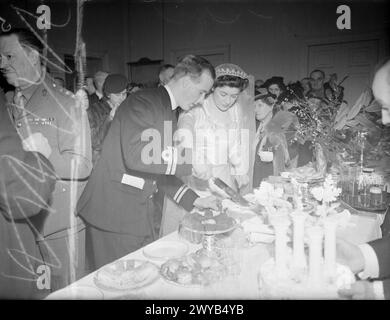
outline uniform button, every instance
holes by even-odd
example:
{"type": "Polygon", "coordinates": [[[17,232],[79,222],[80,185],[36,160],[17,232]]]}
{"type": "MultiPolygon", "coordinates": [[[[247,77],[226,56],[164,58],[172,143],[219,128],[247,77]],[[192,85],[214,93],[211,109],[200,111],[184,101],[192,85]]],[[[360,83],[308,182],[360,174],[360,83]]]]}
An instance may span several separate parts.
{"type": "Polygon", "coordinates": [[[20,122],[19,123],[18,121],[17,126],[19,129],[22,125],[22,123],[20,122]]]}
{"type": "Polygon", "coordinates": [[[63,188],[62,191],[65,192],[66,190],[66,188],[63,188]]]}
{"type": "Polygon", "coordinates": [[[156,185],[156,181],[153,181],[153,185],[156,185]]]}
{"type": "Polygon", "coordinates": [[[153,195],[151,195],[147,198],[152,199],[153,197],[153,195]]]}

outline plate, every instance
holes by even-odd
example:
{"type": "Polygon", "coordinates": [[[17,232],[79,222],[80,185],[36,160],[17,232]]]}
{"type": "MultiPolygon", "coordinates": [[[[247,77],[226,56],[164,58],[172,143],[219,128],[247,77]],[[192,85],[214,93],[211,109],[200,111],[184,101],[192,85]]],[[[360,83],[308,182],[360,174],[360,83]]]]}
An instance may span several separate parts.
{"type": "Polygon", "coordinates": [[[210,257],[204,254],[202,250],[199,250],[198,252],[187,255],[179,259],[170,259],[163,264],[160,269],[160,274],[165,281],[178,286],[187,287],[199,287],[206,286],[219,281],[226,275],[227,269],[225,265],[216,257],[210,257]]]}
{"type": "Polygon", "coordinates": [[[253,232],[248,235],[248,239],[249,243],[272,243],[275,239],[275,235],[263,233],[259,233],[253,232]]]}
{"type": "Polygon", "coordinates": [[[102,300],[104,299],[104,295],[102,291],[101,292],[98,288],[91,286],[75,286],[75,287],[69,290],[69,294],[66,299],[77,300],[102,300]]]}
{"type": "Polygon", "coordinates": [[[122,260],[114,262],[99,269],[95,275],[94,280],[95,284],[101,289],[111,291],[124,291],[138,289],[151,284],[159,278],[159,267],[153,263],[148,261],[138,260],[130,259],[132,260],[122,260]]]}
{"type": "Polygon", "coordinates": [[[143,249],[143,253],[147,258],[161,260],[166,260],[175,258],[179,258],[183,256],[188,252],[189,248],[187,244],[183,242],[175,241],[158,241],[154,243],[147,246],[143,249]]]}
{"type": "Polygon", "coordinates": [[[296,178],[296,181],[299,183],[305,183],[312,184],[319,183],[324,181],[324,177],[319,177],[317,178],[296,178]]]}
{"type": "Polygon", "coordinates": [[[165,275],[165,274],[160,271],[160,274],[163,280],[170,284],[172,284],[176,286],[188,288],[201,288],[204,286],[201,284],[196,284],[192,283],[188,284],[183,284],[176,281],[172,280],[165,275]]]}

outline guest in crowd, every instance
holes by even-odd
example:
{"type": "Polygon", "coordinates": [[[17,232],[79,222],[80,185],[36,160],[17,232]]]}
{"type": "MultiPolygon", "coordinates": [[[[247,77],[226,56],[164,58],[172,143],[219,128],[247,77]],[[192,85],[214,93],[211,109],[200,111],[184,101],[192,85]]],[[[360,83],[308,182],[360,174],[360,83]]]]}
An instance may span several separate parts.
{"type": "Polygon", "coordinates": [[[216,67],[216,79],[211,92],[202,104],[197,107],[187,111],[180,116],[178,126],[181,129],[187,129],[191,134],[195,141],[187,140],[183,140],[184,144],[189,143],[185,146],[193,149],[194,156],[193,171],[193,175],[186,180],[191,187],[199,194],[205,195],[210,193],[208,182],[202,177],[210,175],[221,179],[232,188],[237,189],[249,183],[249,176],[240,172],[240,165],[249,159],[242,159],[245,155],[240,153],[240,139],[241,107],[238,102],[239,96],[248,85],[248,76],[239,66],[232,64],[223,64],[216,67]]]}
{"type": "Polygon", "coordinates": [[[39,277],[38,268],[45,265],[35,240],[37,233],[36,227],[45,219],[47,210],[55,184],[55,173],[53,167],[48,159],[51,153],[51,149],[47,139],[42,139],[40,144],[34,145],[34,150],[25,144],[25,148],[31,151],[24,151],[23,144],[15,128],[7,111],[3,92],[0,89],[0,231],[1,239],[0,244],[0,299],[35,299],[44,297],[49,292],[43,288],[39,290],[37,283],[39,277]]]}
{"type": "Polygon", "coordinates": [[[273,114],[274,114],[281,109],[280,104],[279,102],[278,104],[278,97],[283,93],[286,91],[286,87],[284,83],[283,77],[277,77],[275,76],[271,78],[266,80],[266,81],[263,85],[263,87],[267,89],[267,94],[260,98],[265,102],[273,107],[273,114]]]}
{"type": "MultiPolygon", "coordinates": [[[[342,240],[338,240],[337,247],[337,254],[340,262],[349,266],[354,273],[359,273],[359,277],[364,280],[358,281],[352,285],[350,289],[342,290],[338,293],[344,297],[348,297],[354,299],[390,299],[390,236],[386,235],[385,237],[357,246],[342,240]],[[368,278],[376,281],[367,281],[368,278]]],[[[383,124],[390,124],[390,61],[389,61],[379,69],[375,75],[372,87],[374,96],[382,106],[382,120],[383,124]]]]}
{"type": "Polygon", "coordinates": [[[188,211],[192,210],[194,206],[217,208],[215,197],[200,198],[176,176],[190,175],[192,170],[191,159],[184,163],[181,156],[185,151],[180,145],[175,147],[170,142],[173,136],[168,132],[174,132],[177,124],[174,111],[179,104],[185,111],[191,108],[197,103],[202,102],[206,93],[211,89],[215,75],[214,69],[208,61],[200,57],[189,55],[180,60],[171,79],[167,85],[151,89],[144,89],[128,96],[118,109],[112,122],[111,127],[104,141],[101,156],[78,203],[78,212],[87,225],[86,245],[87,257],[92,271],[137,249],[156,239],[153,223],[153,195],[159,187],[177,203],[188,211]],[[172,125],[172,131],[165,129],[166,125],[172,125]]]}
{"type": "Polygon", "coordinates": [[[92,104],[96,102],[97,101],[102,99],[104,95],[103,91],[103,87],[105,80],[107,77],[109,73],[102,71],[97,71],[94,76],[93,78],[94,88],[95,86],[95,91],[94,93],[90,95],[90,103],[92,104]]]}
{"type": "Polygon", "coordinates": [[[306,77],[304,78],[300,81],[300,82],[303,89],[303,93],[304,97],[307,97],[308,94],[311,90],[312,89],[311,84],[311,78],[306,77]]]}
{"type": "Polygon", "coordinates": [[[88,98],[89,106],[91,106],[91,104],[96,103],[98,100],[98,98],[96,94],[95,95],[96,89],[94,85],[93,78],[94,77],[88,76],[85,79],[85,86],[83,87],[87,94],[88,98]]]}
{"type": "Polygon", "coordinates": [[[108,131],[111,122],[119,105],[126,99],[127,93],[128,80],[124,75],[118,74],[109,74],[106,79],[103,86],[103,91],[104,95],[102,99],[89,106],[87,112],[91,130],[92,152],[92,160],[94,166],[99,157],[104,139],[108,131]]]}
{"type": "Polygon", "coordinates": [[[324,88],[325,74],[322,70],[316,69],[317,70],[313,70],[310,74],[311,84],[311,90],[308,92],[307,96],[310,98],[316,98],[321,100],[325,99],[325,90],[324,88]]]}
{"type": "Polygon", "coordinates": [[[328,102],[336,103],[340,103],[343,101],[344,95],[344,87],[337,83],[338,78],[336,73],[333,73],[329,75],[329,81],[325,83],[324,82],[324,87],[325,97],[328,102]]]}
{"type": "Polygon", "coordinates": [[[273,166],[272,162],[273,158],[267,161],[263,161],[267,156],[265,154],[263,159],[260,157],[263,157],[262,151],[268,151],[273,147],[268,143],[260,148],[260,143],[264,136],[266,126],[273,117],[272,109],[273,109],[271,105],[264,103],[262,99],[260,99],[255,101],[256,134],[254,142],[253,147],[255,151],[255,155],[253,177],[253,187],[256,188],[259,186],[262,180],[272,175],[273,175],[273,166]]]}
{"type": "Polygon", "coordinates": [[[255,140],[256,146],[256,152],[254,172],[254,185],[258,186],[262,180],[272,175],[278,175],[287,168],[291,169],[302,166],[313,160],[313,147],[310,141],[301,142],[299,141],[294,141],[297,126],[299,122],[299,111],[302,107],[294,105],[294,101],[304,98],[303,89],[299,81],[294,83],[290,83],[284,91],[280,93],[274,105],[270,106],[262,101],[256,103],[256,116],[259,124],[255,140]]]}
{"type": "Polygon", "coordinates": [[[259,96],[264,95],[268,92],[267,91],[266,89],[262,87],[264,83],[264,80],[258,79],[255,82],[255,99],[259,96]]]}
{"type": "Polygon", "coordinates": [[[161,66],[159,70],[159,85],[163,86],[167,84],[169,82],[173,75],[174,71],[174,66],[170,64],[165,64],[161,66]]]}
{"type": "MultiPolygon", "coordinates": [[[[77,188],[76,197],[81,193],[92,167],[89,124],[86,112],[77,106],[75,97],[71,92],[57,87],[52,79],[45,71],[41,64],[42,43],[33,33],[26,29],[11,29],[11,31],[0,34],[1,72],[9,83],[16,89],[7,93],[8,106],[12,121],[18,133],[27,145],[45,145],[48,141],[51,151],[47,157],[54,167],[57,176],[57,180],[50,207],[47,211],[48,216],[40,230],[41,234],[37,238],[42,250],[46,252],[45,261],[51,268],[51,289],[56,290],[69,284],[71,275],[70,258],[68,250],[69,236],[68,231],[70,227],[72,210],[70,198],[72,186],[77,188]]],[[[82,238],[80,238],[79,258],[79,273],[84,272],[82,263],[84,256],[82,238]]],[[[81,220],[76,227],[82,229],[81,220]]]]}
{"type": "Polygon", "coordinates": [[[86,83],[85,87],[86,91],[89,96],[95,93],[96,91],[96,89],[94,85],[94,81],[93,77],[89,76],[88,75],[85,79],[85,83],[86,83]]]}

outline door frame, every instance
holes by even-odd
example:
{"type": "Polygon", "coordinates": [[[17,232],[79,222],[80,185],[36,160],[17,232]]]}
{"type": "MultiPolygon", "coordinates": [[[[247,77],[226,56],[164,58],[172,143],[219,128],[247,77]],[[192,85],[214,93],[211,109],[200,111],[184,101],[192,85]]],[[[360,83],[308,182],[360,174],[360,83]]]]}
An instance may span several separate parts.
{"type": "MultiPolygon", "coordinates": [[[[87,52],[87,56],[91,58],[95,58],[103,60],[102,61],[102,67],[103,71],[108,70],[109,70],[109,62],[108,51],[93,51],[88,49],[87,52]]],[[[68,48],[58,47],[53,49],[53,50],[63,61],[65,60],[65,56],[68,55],[74,56],[74,51],[68,48]]],[[[64,78],[65,74],[65,73],[59,70],[55,70],[53,73],[62,75],[64,78]]]]}
{"type": "Polygon", "coordinates": [[[376,32],[357,34],[342,35],[324,36],[314,37],[312,36],[302,39],[303,44],[302,48],[301,57],[301,66],[300,68],[301,78],[308,77],[310,70],[308,70],[309,48],[314,45],[327,45],[340,43],[353,42],[374,40],[378,41],[379,46],[378,51],[378,62],[384,59],[389,53],[389,41],[386,34],[385,30],[376,32]]]}

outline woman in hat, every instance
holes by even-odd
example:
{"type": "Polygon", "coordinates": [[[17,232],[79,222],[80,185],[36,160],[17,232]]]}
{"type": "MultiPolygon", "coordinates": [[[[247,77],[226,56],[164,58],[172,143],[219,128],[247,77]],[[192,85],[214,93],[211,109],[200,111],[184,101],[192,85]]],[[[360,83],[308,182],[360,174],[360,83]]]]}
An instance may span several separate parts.
{"type": "Polygon", "coordinates": [[[92,104],[87,110],[91,131],[92,150],[93,152],[92,157],[93,165],[95,164],[100,154],[103,141],[107,133],[116,111],[120,104],[126,99],[128,82],[127,78],[121,74],[109,74],[106,78],[103,85],[103,93],[104,95],[102,99],[92,104]]]}

